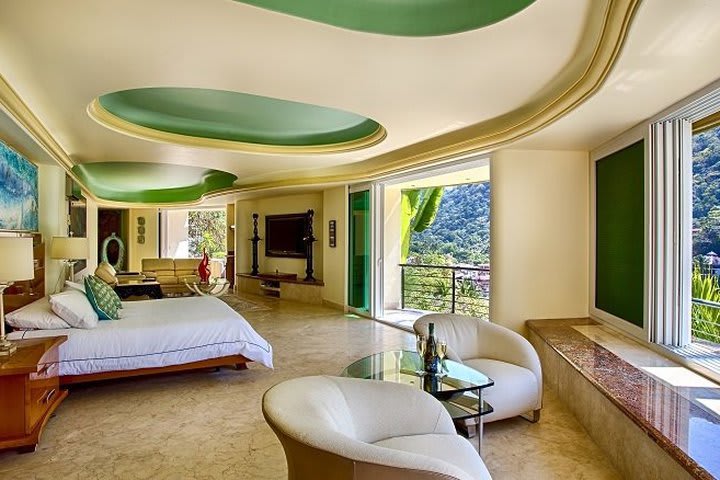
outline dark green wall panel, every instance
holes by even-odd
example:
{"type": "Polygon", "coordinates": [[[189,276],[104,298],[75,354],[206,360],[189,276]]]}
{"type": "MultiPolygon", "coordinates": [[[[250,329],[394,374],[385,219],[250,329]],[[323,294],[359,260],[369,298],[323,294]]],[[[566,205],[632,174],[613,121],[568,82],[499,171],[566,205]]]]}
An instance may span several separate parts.
{"type": "Polygon", "coordinates": [[[596,271],[595,304],[597,308],[643,328],[644,268],[644,142],[640,141],[608,156],[596,162],[596,271]]]}

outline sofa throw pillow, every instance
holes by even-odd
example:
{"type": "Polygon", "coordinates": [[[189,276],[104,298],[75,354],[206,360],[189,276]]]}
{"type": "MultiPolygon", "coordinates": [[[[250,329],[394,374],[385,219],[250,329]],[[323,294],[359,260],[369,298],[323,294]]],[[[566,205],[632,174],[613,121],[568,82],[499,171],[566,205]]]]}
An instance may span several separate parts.
{"type": "Polygon", "coordinates": [[[100,320],[118,320],[118,309],[117,305],[120,301],[120,299],[110,286],[100,279],[94,276],[86,276],[85,281],[86,293],[87,297],[94,309],[97,313],[100,320]]]}
{"type": "Polygon", "coordinates": [[[50,304],[53,312],[73,327],[86,329],[95,328],[98,323],[98,315],[84,293],[73,289],[56,294],[50,296],[50,304]]]}
{"type": "Polygon", "coordinates": [[[101,262],[97,267],[94,273],[94,275],[102,280],[109,285],[113,286],[117,284],[118,282],[115,269],[107,262],[101,262]]]}

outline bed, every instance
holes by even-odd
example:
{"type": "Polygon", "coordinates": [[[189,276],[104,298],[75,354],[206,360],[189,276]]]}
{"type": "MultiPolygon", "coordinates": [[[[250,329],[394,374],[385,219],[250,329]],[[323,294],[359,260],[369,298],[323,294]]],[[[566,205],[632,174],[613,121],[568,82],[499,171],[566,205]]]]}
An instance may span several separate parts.
{"type": "Polygon", "coordinates": [[[247,361],[255,361],[272,369],[272,346],[260,336],[244,318],[219,299],[212,297],[184,297],[142,301],[124,302],[120,319],[101,321],[92,329],[69,328],[63,329],[14,331],[8,335],[8,339],[32,338],[65,335],[69,338],[60,348],[59,370],[60,382],[64,384],[219,366],[233,365],[237,368],[244,368],[247,361]]]}

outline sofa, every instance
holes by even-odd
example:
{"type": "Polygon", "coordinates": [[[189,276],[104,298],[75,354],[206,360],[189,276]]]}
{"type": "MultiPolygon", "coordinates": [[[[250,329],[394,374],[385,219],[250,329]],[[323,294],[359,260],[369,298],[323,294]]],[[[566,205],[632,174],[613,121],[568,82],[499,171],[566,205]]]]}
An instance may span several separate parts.
{"type": "Polygon", "coordinates": [[[483,391],[483,399],[493,406],[494,411],[482,417],[484,423],[518,416],[522,416],[534,422],[539,420],[542,403],[542,371],[539,357],[530,342],[519,334],[505,327],[495,324],[483,319],[456,314],[426,314],[415,321],[413,328],[417,334],[428,335],[428,323],[434,323],[436,337],[447,343],[447,358],[464,364],[479,371],[495,381],[495,385],[483,391]]]}
{"type": "Polygon", "coordinates": [[[171,294],[190,293],[185,283],[201,282],[197,270],[201,259],[182,259],[160,258],[144,258],[142,261],[142,274],[149,279],[153,279],[159,283],[164,295],[171,294]]]}
{"type": "Polygon", "coordinates": [[[262,406],[264,417],[281,442],[285,452],[288,469],[288,478],[292,480],[389,480],[393,479],[456,480],[490,480],[491,476],[482,460],[470,442],[456,433],[451,417],[439,401],[424,391],[408,385],[372,380],[324,376],[310,376],[284,381],[269,389],[263,396],[262,406]]]}

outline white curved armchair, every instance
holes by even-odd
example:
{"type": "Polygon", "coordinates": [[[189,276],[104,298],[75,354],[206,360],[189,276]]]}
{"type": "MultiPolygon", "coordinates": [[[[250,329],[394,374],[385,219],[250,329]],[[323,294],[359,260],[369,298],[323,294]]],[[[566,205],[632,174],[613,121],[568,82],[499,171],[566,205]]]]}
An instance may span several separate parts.
{"type": "Polygon", "coordinates": [[[491,478],[484,464],[468,440],[457,435],[451,418],[439,402],[427,393],[410,386],[380,381],[337,377],[315,376],[288,380],[268,389],[263,398],[263,413],[266,420],[281,441],[287,458],[289,480],[323,479],[330,480],[358,479],[363,480],[417,479],[428,480],[466,480],[491,478]]]}
{"type": "Polygon", "coordinates": [[[428,334],[427,323],[434,322],[436,336],[448,344],[447,358],[467,365],[483,373],[495,381],[495,385],[483,390],[483,399],[492,405],[495,411],[483,417],[484,423],[526,414],[532,412],[532,421],[537,421],[542,404],[542,371],[538,355],[532,346],[524,337],[509,329],[482,319],[455,314],[427,314],[417,319],[414,324],[415,333],[428,334]]]}

